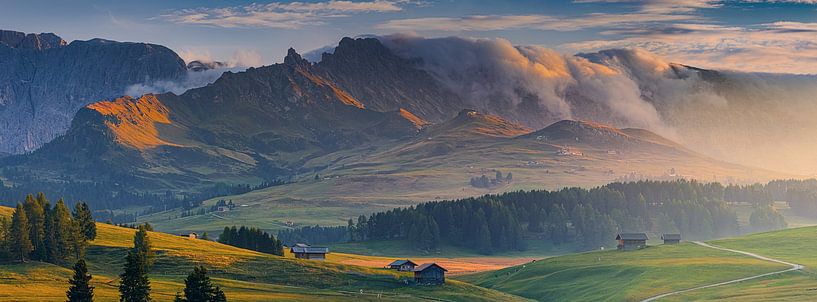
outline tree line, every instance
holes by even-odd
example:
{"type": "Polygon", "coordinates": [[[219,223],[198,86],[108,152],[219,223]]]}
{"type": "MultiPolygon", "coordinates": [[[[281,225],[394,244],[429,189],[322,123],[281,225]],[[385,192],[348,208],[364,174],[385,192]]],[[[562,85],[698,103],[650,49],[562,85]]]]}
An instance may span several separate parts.
{"type": "Polygon", "coordinates": [[[593,249],[614,244],[615,233],[623,232],[681,233],[687,239],[705,239],[732,235],[747,231],[760,231],[785,227],[786,223],[782,216],[770,206],[774,196],[768,185],[724,186],[718,183],[707,183],[685,180],[620,182],[589,189],[575,187],[552,191],[544,190],[520,191],[454,200],[426,202],[412,207],[398,208],[349,220],[345,228],[347,236],[336,235],[343,229],[312,227],[308,230],[286,232],[290,234],[309,234],[314,243],[332,243],[325,238],[343,238],[352,241],[383,240],[402,240],[419,250],[434,250],[445,244],[467,248],[486,254],[504,251],[525,249],[527,240],[542,240],[555,244],[571,243],[581,250],[593,249]],[[728,202],[745,202],[755,206],[749,229],[740,230],[735,211],[729,207],[728,202]]]}
{"type": "Polygon", "coordinates": [[[31,260],[47,262],[61,265],[82,258],[88,241],[96,238],[96,227],[91,210],[86,203],[80,202],[75,205],[73,212],[68,209],[63,199],[59,199],[53,207],[42,192],[35,197],[30,194],[26,196],[24,203],[18,203],[10,221],[4,218],[0,220],[0,251],[0,259],[8,261],[13,260],[24,262],[31,260]]]}
{"type": "Polygon", "coordinates": [[[283,256],[283,245],[281,241],[277,239],[272,235],[258,228],[241,226],[242,227],[231,226],[233,227],[225,227],[219,237],[218,242],[229,245],[242,248],[275,255],[283,256]]]}

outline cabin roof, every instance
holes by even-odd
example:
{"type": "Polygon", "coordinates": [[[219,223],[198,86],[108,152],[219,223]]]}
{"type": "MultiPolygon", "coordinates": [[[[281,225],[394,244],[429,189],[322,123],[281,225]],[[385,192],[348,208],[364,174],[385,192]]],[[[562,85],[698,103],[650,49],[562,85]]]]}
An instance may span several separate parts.
{"type": "Polygon", "coordinates": [[[299,243],[297,244],[296,244],[292,247],[290,249],[292,253],[315,253],[324,254],[329,253],[329,249],[326,247],[314,247],[307,244],[299,243]]]}
{"type": "Polygon", "coordinates": [[[663,234],[662,237],[663,240],[681,240],[681,234],[663,234]]]}
{"type": "Polygon", "coordinates": [[[410,264],[414,266],[417,266],[417,264],[410,260],[406,259],[404,260],[396,260],[388,265],[391,266],[399,266],[405,264],[410,264]]]}
{"type": "Polygon", "coordinates": [[[647,234],[643,233],[621,233],[617,235],[616,240],[648,240],[647,234]]]}
{"type": "Polygon", "coordinates": [[[436,263],[425,263],[414,269],[414,272],[420,272],[425,271],[425,270],[435,266],[441,269],[446,272],[449,271],[436,263]]]}

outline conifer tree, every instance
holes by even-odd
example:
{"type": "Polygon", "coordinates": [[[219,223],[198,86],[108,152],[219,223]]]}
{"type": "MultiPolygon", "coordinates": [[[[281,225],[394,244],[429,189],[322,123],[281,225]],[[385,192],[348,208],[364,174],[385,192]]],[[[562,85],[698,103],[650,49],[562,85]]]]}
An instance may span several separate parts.
{"type": "Polygon", "coordinates": [[[5,261],[11,258],[9,249],[11,245],[10,243],[11,237],[11,222],[5,217],[0,217],[0,261],[5,261]]]}
{"type": "Polygon", "coordinates": [[[63,200],[61,198],[51,211],[50,226],[48,230],[47,239],[49,251],[49,260],[54,263],[60,264],[65,262],[69,257],[74,256],[75,248],[77,247],[76,240],[76,228],[70,213],[63,200]]]}
{"type": "Polygon", "coordinates": [[[202,266],[194,267],[194,270],[185,280],[184,298],[182,298],[177,295],[176,301],[195,302],[226,302],[226,297],[221,289],[213,284],[207,274],[207,270],[202,266]]]}
{"type": "MultiPolygon", "coordinates": [[[[33,245],[32,259],[37,260],[46,260],[47,256],[47,250],[45,244],[45,211],[42,206],[43,203],[36,201],[33,196],[30,194],[26,196],[24,204],[25,211],[29,221],[30,231],[29,237],[33,245]]],[[[41,198],[44,200],[44,194],[41,198]]]]}
{"type": "Polygon", "coordinates": [[[73,214],[74,219],[77,223],[79,229],[86,240],[94,240],[96,237],[96,227],[94,218],[90,209],[87,204],[83,202],[78,202],[75,207],[73,214]]]}
{"type": "Polygon", "coordinates": [[[68,302],[93,302],[93,293],[94,287],[90,285],[90,281],[93,277],[88,273],[85,261],[80,258],[74,266],[74,276],[68,281],[71,285],[67,292],[68,302]]]}
{"type": "Polygon", "coordinates": [[[155,255],[152,249],[152,245],[149,237],[147,232],[150,225],[144,224],[138,227],[136,233],[134,237],[134,243],[133,252],[142,255],[145,261],[145,270],[149,271],[153,264],[154,263],[155,255]]]}
{"type": "Polygon", "coordinates": [[[127,253],[124,271],[120,276],[120,283],[119,287],[120,297],[120,302],[146,302],[151,301],[150,294],[151,289],[146,270],[146,266],[144,254],[138,253],[132,250],[127,253]]]}
{"type": "Polygon", "coordinates": [[[11,237],[11,252],[14,257],[23,263],[29,258],[29,253],[33,250],[33,246],[30,240],[30,225],[26,213],[22,204],[18,203],[16,210],[12,216],[11,237]]]}

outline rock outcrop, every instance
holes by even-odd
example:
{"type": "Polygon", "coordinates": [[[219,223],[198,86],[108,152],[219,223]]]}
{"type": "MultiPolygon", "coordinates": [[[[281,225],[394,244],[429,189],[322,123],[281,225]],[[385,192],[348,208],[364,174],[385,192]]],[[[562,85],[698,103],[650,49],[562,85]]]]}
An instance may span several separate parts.
{"type": "Polygon", "coordinates": [[[129,85],[158,80],[178,80],[186,75],[187,69],[182,59],[170,49],[158,45],[139,43],[118,42],[100,39],[67,43],[56,35],[48,33],[42,34],[27,34],[10,31],[0,31],[0,153],[22,153],[31,151],[65,132],[76,112],[84,106],[97,101],[121,96],[129,85]]]}

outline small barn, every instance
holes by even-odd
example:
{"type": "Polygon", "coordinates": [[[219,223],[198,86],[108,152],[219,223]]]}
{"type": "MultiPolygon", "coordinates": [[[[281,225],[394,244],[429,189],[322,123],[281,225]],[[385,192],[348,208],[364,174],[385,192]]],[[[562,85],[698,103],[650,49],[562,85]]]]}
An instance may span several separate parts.
{"type": "Polygon", "coordinates": [[[417,264],[410,260],[406,259],[404,260],[396,260],[388,265],[388,268],[393,269],[400,271],[414,271],[415,267],[417,266],[417,264]]]}
{"type": "Polygon", "coordinates": [[[191,239],[198,239],[198,234],[194,232],[190,232],[192,233],[184,234],[180,234],[181,237],[187,237],[191,239]]]}
{"type": "Polygon", "coordinates": [[[317,260],[325,260],[329,250],[327,247],[314,247],[307,244],[299,243],[290,248],[291,253],[298,259],[317,260]]]}
{"type": "Polygon", "coordinates": [[[664,244],[676,244],[680,243],[681,239],[681,234],[663,234],[661,237],[662,241],[663,239],[664,244]]]}
{"type": "Polygon", "coordinates": [[[621,233],[617,235],[616,239],[618,242],[617,248],[624,251],[640,249],[646,247],[646,241],[649,239],[645,233],[621,233]]]}
{"type": "Polygon", "coordinates": [[[414,268],[414,279],[417,284],[430,285],[437,285],[445,283],[445,273],[448,270],[435,263],[427,263],[414,268]]]}

